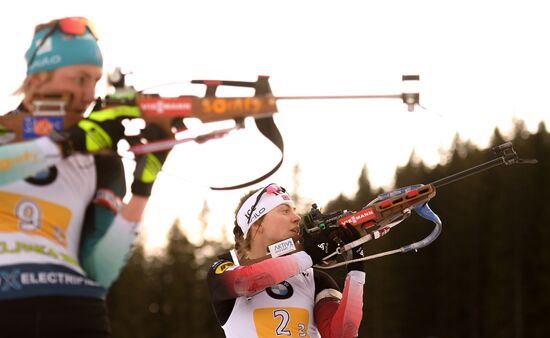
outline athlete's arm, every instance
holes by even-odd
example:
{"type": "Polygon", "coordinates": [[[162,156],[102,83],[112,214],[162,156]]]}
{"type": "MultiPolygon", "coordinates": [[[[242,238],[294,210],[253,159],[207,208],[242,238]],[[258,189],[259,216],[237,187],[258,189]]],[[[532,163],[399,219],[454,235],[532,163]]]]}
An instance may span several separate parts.
{"type": "Polygon", "coordinates": [[[106,157],[96,156],[96,164],[98,172],[98,188],[96,195],[86,214],[80,249],[80,260],[83,268],[89,276],[97,281],[103,287],[108,288],[118,277],[127,260],[139,231],[140,221],[147,199],[136,195],[124,206],[121,200],[125,193],[125,188],[122,165],[119,160],[112,160],[112,157],[106,157]],[[99,175],[108,171],[109,175],[99,175]],[[120,173],[117,177],[116,173],[120,173]]]}
{"type": "Polygon", "coordinates": [[[241,296],[251,296],[261,291],[270,286],[281,282],[307,269],[312,266],[312,261],[309,255],[302,251],[290,255],[267,259],[263,261],[247,266],[235,266],[233,262],[226,260],[221,260],[215,263],[211,268],[208,274],[208,283],[211,295],[211,301],[216,302],[230,299],[234,299],[241,296]]]}
{"type": "Polygon", "coordinates": [[[363,286],[365,282],[365,272],[351,270],[346,277],[343,294],[338,291],[333,280],[326,274],[316,270],[316,290],[318,290],[315,302],[315,321],[322,337],[326,338],[345,337],[357,337],[360,324],[362,317],[363,295],[363,286]]]}

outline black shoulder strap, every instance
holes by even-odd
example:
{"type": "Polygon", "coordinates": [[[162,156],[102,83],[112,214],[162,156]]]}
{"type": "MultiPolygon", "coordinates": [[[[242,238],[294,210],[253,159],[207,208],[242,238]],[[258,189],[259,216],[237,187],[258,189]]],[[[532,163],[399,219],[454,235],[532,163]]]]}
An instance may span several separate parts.
{"type": "Polygon", "coordinates": [[[259,131],[275,145],[278,147],[281,152],[281,159],[270,171],[263,175],[253,180],[240,184],[231,186],[221,187],[209,187],[213,190],[231,190],[243,188],[254,184],[262,181],[270,176],[277,171],[282,164],[284,159],[284,145],[282,137],[279,130],[274,121],[273,116],[261,118],[255,118],[255,122],[257,127],[259,131]]]}

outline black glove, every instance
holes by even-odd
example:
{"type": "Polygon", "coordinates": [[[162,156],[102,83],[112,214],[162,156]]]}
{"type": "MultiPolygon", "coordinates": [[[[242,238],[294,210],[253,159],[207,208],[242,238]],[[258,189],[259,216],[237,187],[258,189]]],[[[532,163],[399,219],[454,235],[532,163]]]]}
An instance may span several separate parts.
{"type": "MultiPolygon", "coordinates": [[[[339,234],[340,239],[346,244],[350,243],[362,237],[356,228],[350,224],[344,224],[341,228],[339,234]]],[[[364,257],[363,246],[359,245],[350,250],[350,255],[349,259],[358,259],[364,257]]],[[[347,267],[348,272],[353,270],[364,271],[364,261],[349,263],[347,267]]]]}
{"type": "Polygon", "coordinates": [[[81,120],[74,126],[65,131],[51,133],[50,138],[61,145],[63,150],[63,154],[65,157],[75,152],[95,152],[105,149],[116,149],[118,141],[124,137],[125,128],[122,124],[123,119],[135,118],[139,117],[141,113],[138,107],[123,105],[91,112],[89,116],[81,120]]]}
{"type": "Polygon", "coordinates": [[[315,265],[321,262],[323,258],[332,253],[336,250],[337,246],[335,242],[328,236],[328,231],[322,230],[315,232],[311,234],[306,231],[302,227],[302,238],[304,247],[304,251],[311,257],[314,265],[315,265]]]}
{"type": "MultiPolygon", "coordinates": [[[[160,151],[159,152],[136,155],[136,167],[134,171],[134,178],[131,187],[132,194],[147,197],[151,195],[152,188],[158,174],[161,170],[170,150],[171,149],[160,151]]],[[[145,139],[149,142],[168,138],[168,136],[162,128],[154,124],[148,124],[142,131],[139,137],[145,139]]]]}

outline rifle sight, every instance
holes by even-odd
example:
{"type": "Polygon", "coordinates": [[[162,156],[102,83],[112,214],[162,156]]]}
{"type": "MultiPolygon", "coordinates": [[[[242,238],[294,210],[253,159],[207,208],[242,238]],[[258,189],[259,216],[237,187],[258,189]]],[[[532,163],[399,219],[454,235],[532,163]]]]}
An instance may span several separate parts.
{"type": "Polygon", "coordinates": [[[301,225],[308,233],[312,233],[318,231],[330,228],[339,227],[338,220],[347,215],[353,212],[346,210],[339,210],[328,213],[322,213],[315,202],[311,207],[310,211],[303,216],[301,225]]]}

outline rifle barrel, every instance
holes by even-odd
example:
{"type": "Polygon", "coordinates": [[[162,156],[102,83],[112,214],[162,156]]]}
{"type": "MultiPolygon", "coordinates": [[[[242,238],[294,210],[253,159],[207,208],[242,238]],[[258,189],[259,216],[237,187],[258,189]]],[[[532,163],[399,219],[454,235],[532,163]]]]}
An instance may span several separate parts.
{"type": "Polygon", "coordinates": [[[436,188],[437,188],[467,177],[489,169],[500,165],[505,164],[503,157],[500,157],[476,166],[465,170],[437,180],[430,184],[436,188]]]}
{"type": "Polygon", "coordinates": [[[280,100],[295,100],[318,99],[402,99],[404,94],[385,94],[383,95],[330,95],[308,96],[277,96],[273,98],[280,100]]]}

